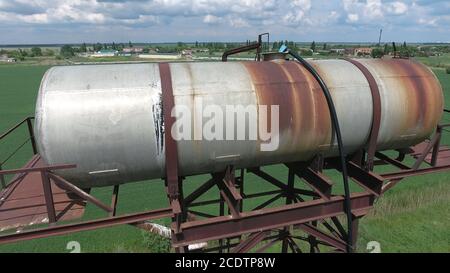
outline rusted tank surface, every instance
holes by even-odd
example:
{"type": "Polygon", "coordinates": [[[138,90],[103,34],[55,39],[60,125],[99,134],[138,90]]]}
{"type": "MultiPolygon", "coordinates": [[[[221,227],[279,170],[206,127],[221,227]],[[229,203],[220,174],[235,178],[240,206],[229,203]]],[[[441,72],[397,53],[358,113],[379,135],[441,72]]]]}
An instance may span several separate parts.
{"type": "MultiPolygon", "coordinates": [[[[164,135],[170,132],[177,140],[180,175],[200,174],[224,170],[230,163],[239,168],[250,167],[294,161],[306,161],[319,154],[329,157],[337,155],[337,145],[334,138],[327,104],[321,89],[311,74],[297,62],[276,60],[267,62],[241,62],[171,63],[170,67],[175,105],[190,111],[190,138],[186,139],[186,127],[164,128],[162,112],[161,79],[157,63],[72,66],[55,67],[47,71],[42,81],[36,108],[36,136],[39,150],[44,160],[50,164],[75,163],[78,167],[72,170],[61,171],[61,176],[82,187],[95,187],[163,177],[165,168],[164,135]],[[258,131],[257,138],[251,138],[251,130],[264,124],[269,128],[278,128],[278,134],[273,134],[270,140],[263,139],[258,131]],[[271,118],[273,105],[278,106],[278,115],[275,120],[271,118]],[[264,145],[278,143],[275,149],[260,149],[264,145]],[[215,134],[204,137],[205,127],[209,128],[215,134]],[[227,120],[235,120],[230,134],[227,120]],[[257,106],[267,106],[267,115],[257,106]],[[216,122],[222,115],[224,122],[216,122]]],[[[381,122],[377,145],[378,150],[403,148],[422,141],[432,133],[440,118],[443,106],[442,90],[434,74],[425,66],[410,60],[383,60],[365,59],[360,61],[375,76],[381,95],[381,122]]],[[[332,94],[339,120],[346,152],[351,153],[365,146],[369,137],[373,116],[372,95],[366,78],[356,66],[343,60],[310,61],[324,79],[332,94]]],[[[179,121],[184,117],[174,112],[179,121]]]]}

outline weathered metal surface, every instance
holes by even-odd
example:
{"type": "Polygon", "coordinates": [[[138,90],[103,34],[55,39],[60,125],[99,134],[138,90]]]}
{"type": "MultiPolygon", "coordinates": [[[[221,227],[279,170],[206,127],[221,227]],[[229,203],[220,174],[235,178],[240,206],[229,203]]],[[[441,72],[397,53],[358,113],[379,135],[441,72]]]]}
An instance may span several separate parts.
{"type": "Polygon", "coordinates": [[[154,176],[162,177],[164,173],[164,153],[156,142],[163,137],[162,124],[153,124],[161,120],[161,87],[158,66],[145,64],[115,65],[56,67],[47,71],[42,82],[36,106],[35,135],[39,152],[46,163],[57,162],[78,163],[76,172],[68,170],[57,173],[82,188],[93,186],[101,186],[139,180],[154,176]]]}
{"type": "Polygon", "coordinates": [[[357,67],[363,74],[369,83],[369,87],[371,91],[373,105],[373,115],[370,134],[366,149],[367,155],[367,160],[365,165],[366,169],[370,171],[373,170],[373,162],[376,151],[378,135],[380,127],[381,117],[381,99],[379,90],[378,85],[374,77],[366,67],[356,60],[347,58],[343,60],[349,61],[357,67]]]}
{"type": "MultiPolygon", "coordinates": [[[[336,156],[337,145],[334,139],[328,108],[322,91],[312,76],[298,62],[281,62],[175,63],[169,64],[175,105],[184,106],[191,111],[193,124],[191,136],[194,140],[177,140],[179,176],[224,171],[229,164],[238,169],[278,163],[309,160],[319,154],[325,157],[336,156]],[[247,111],[245,106],[279,105],[279,147],[273,151],[261,151],[262,140],[247,140],[236,140],[236,136],[251,127],[259,124],[258,114],[247,111]],[[235,128],[234,140],[199,139],[202,127],[210,118],[202,116],[205,106],[216,105],[225,113],[227,106],[244,106],[237,111],[236,117],[246,117],[244,128],[235,128]]],[[[81,187],[103,186],[147,179],[165,177],[165,135],[171,130],[163,125],[161,82],[158,64],[124,64],[59,67],[53,68],[47,72],[42,82],[36,110],[36,138],[39,150],[48,164],[77,163],[77,169],[57,172],[63,177],[81,187]]],[[[404,148],[422,141],[432,133],[442,113],[442,89],[431,71],[422,65],[410,60],[368,60],[359,60],[370,72],[377,82],[381,98],[381,121],[376,150],[404,148]]],[[[318,71],[330,90],[337,112],[346,152],[350,153],[362,148],[367,143],[371,130],[373,115],[372,95],[367,80],[359,69],[352,64],[343,60],[310,61],[318,71]]],[[[223,124],[223,139],[226,139],[226,125],[223,124]]],[[[271,128],[270,120],[262,119],[267,125],[271,128]]]]}
{"type": "Polygon", "coordinates": [[[370,60],[361,58],[360,62],[368,68],[377,81],[381,97],[382,112],[381,115],[381,125],[377,145],[378,150],[392,149],[414,145],[422,141],[434,131],[442,114],[443,108],[443,96],[442,89],[436,77],[431,70],[421,63],[408,59],[378,59],[370,60]]]}

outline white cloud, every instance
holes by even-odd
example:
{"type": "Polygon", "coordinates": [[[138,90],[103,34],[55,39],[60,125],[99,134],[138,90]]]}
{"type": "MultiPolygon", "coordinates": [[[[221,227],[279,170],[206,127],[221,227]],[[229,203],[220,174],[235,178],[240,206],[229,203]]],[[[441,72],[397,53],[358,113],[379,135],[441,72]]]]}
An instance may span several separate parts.
{"type": "Polygon", "coordinates": [[[212,31],[210,25],[222,30],[214,33],[214,37],[233,34],[225,31],[232,27],[240,30],[237,35],[253,35],[257,31],[265,32],[271,30],[277,33],[307,33],[312,36],[318,33],[330,33],[330,37],[339,37],[336,30],[346,33],[360,31],[360,36],[365,36],[363,28],[390,28],[399,33],[408,29],[438,28],[436,35],[449,35],[450,23],[450,1],[440,0],[318,0],[314,1],[308,0],[194,0],[0,0],[0,30],[26,27],[29,31],[43,34],[43,25],[70,33],[75,27],[82,33],[94,33],[99,29],[108,29],[109,33],[114,31],[123,32],[122,28],[158,28],[171,35],[181,35],[185,37],[196,35],[204,35],[212,31]],[[197,31],[182,31],[188,28],[197,31]]]}
{"type": "Polygon", "coordinates": [[[237,17],[239,18],[230,18],[229,21],[231,26],[237,28],[249,27],[251,25],[245,19],[241,18],[237,17]]]}
{"type": "Polygon", "coordinates": [[[304,24],[310,23],[310,21],[306,17],[311,8],[311,1],[309,0],[293,0],[290,5],[289,12],[288,12],[284,15],[282,20],[285,25],[292,26],[297,26],[303,23],[304,24]]]}
{"type": "Polygon", "coordinates": [[[387,4],[387,8],[388,12],[398,15],[406,13],[408,11],[408,7],[405,3],[396,1],[397,2],[389,3],[387,4]]]}
{"type": "Polygon", "coordinates": [[[203,17],[203,22],[209,24],[216,24],[222,21],[222,17],[221,19],[220,17],[209,14],[203,17]]]}
{"type": "Polygon", "coordinates": [[[354,23],[352,22],[357,22],[359,20],[359,16],[358,14],[350,13],[349,15],[348,13],[347,19],[348,17],[348,21],[354,23]]]}

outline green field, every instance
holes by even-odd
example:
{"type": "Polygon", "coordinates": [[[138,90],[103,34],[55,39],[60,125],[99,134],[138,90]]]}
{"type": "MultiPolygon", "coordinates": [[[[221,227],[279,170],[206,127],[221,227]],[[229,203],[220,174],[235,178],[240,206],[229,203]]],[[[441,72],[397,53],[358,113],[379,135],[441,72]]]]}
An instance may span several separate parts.
{"type": "MultiPolygon", "coordinates": [[[[364,252],[368,241],[379,241],[383,252],[450,252],[450,186],[448,173],[430,175],[406,179],[379,199],[373,211],[361,221],[358,251],[364,252]]],[[[153,250],[147,246],[146,235],[137,229],[128,225],[97,230],[0,246],[0,252],[70,252],[66,248],[68,241],[79,241],[83,252],[149,252],[153,250]]],[[[0,132],[4,131],[18,121],[29,115],[33,115],[36,93],[43,74],[49,66],[0,65],[0,132]]],[[[144,181],[121,186],[119,197],[118,214],[168,206],[162,181],[144,181]]],[[[26,135],[26,131],[22,130],[0,144],[0,162],[22,142],[26,135]]],[[[31,150],[27,144],[25,148],[20,150],[14,158],[7,162],[3,168],[21,167],[31,155],[31,150]]],[[[444,89],[446,100],[446,106],[450,108],[450,76],[441,68],[433,68],[444,89]]],[[[112,187],[93,189],[92,193],[101,200],[108,204],[112,193],[112,187]]],[[[262,185],[255,177],[248,175],[246,179],[246,191],[255,192],[263,190],[262,185]]],[[[83,219],[88,219],[107,216],[104,212],[89,204],[83,219]]],[[[188,178],[185,187],[185,195],[205,180],[206,176],[188,178]]],[[[266,167],[272,174],[287,177],[286,169],[281,166],[266,167]]],[[[267,200],[259,198],[246,203],[247,209],[254,207],[256,203],[267,200]]],[[[330,173],[337,185],[337,191],[341,191],[339,176],[334,173],[330,173]]],[[[217,206],[204,207],[203,212],[219,211],[217,206]]],[[[210,190],[208,197],[217,197],[219,193],[215,190],[210,190]]],[[[450,144],[450,133],[443,139],[444,143],[450,144]]],[[[279,246],[274,246],[270,251],[279,251],[279,246]]],[[[272,186],[265,186],[264,190],[270,190],[272,186]]],[[[168,224],[170,220],[166,219],[163,223],[168,224]]]]}

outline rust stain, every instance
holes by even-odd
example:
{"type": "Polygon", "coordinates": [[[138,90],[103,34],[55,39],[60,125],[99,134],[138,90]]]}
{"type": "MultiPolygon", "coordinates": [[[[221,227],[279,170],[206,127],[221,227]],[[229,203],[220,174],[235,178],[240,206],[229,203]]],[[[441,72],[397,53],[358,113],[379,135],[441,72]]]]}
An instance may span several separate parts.
{"type": "Polygon", "coordinates": [[[303,151],[307,153],[317,152],[317,147],[321,145],[331,138],[331,126],[327,104],[319,85],[309,72],[299,64],[295,62],[244,62],[245,67],[249,73],[255,88],[258,105],[279,105],[279,124],[280,134],[287,136],[283,142],[279,149],[283,151],[303,151]]]}
{"type": "Polygon", "coordinates": [[[384,62],[384,66],[388,66],[394,72],[400,73],[398,79],[402,87],[407,109],[407,114],[406,121],[403,128],[405,134],[416,133],[420,134],[420,137],[424,137],[430,134],[435,128],[442,112],[442,91],[438,82],[432,73],[425,67],[416,61],[400,59],[395,59],[384,62]]]}
{"type": "Polygon", "coordinates": [[[421,141],[433,132],[442,114],[443,104],[442,89],[437,79],[431,71],[425,66],[417,61],[406,59],[383,59],[381,60],[371,60],[368,65],[377,71],[377,79],[384,83],[385,92],[394,93],[398,98],[397,105],[392,107],[402,108],[398,111],[394,108],[388,111],[395,111],[391,114],[399,114],[402,122],[396,126],[395,131],[391,133],[393,139],[389,140],[391,147],[401,145],[413,145],[421,141]],[[402,136],[410,136],[406,139],[402,136]]]}

